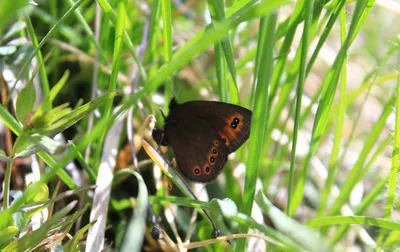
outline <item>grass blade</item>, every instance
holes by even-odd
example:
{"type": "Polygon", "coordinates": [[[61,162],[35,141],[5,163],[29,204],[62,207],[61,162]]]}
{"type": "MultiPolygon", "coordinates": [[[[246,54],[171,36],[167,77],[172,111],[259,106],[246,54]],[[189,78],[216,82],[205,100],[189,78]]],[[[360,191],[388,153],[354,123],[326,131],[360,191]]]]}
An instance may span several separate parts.
{"type": "MultiPolygon", "coordinates": [[[[259,70],[257,78],[257,86],[256,90],[251,129],[250,136],[251,141],[249,147],[249,155],[247,163],[243,200],[242,212],[247,215],[251,215],[252,208],[255,195],[257,178],[260,165],[261,155],[265,137],[264,136],[268,120],[268,114],[265,114],[265,110],[268,105],[268,96],[269,80],[271,79],[273,62],[273,49],[275,42],[275,29],[277,18],[277,13],[275,12],[264,18],[266,19],[261,28],[260,35],[263,39],[259,40],[261,51],[258,52],[262,55],[256,59],[260,59],[260,66],[265,66],[264,71],[259,70]]],[[[240,240],[237,245],[236,251],[243,251],[245,247],[245,241],[240,240]]],[[[246,233],[249,228],[245,226],[241,226],[241,232],[246,233]]]]}
{"type": "Polygon", "coordinates": [[[291,210],[291,206],[292,194],[294,179],[294,171],[295,167],[296,155],[297,141],[299,128],[301,108],[302,104],[302,100],[304,85],[306,73],[306,62],[308,51],[310,30],[311,28],[311,23],[313,18],[312,14],[312,10],[314,7],[314,0],[306,1],[304,6],[305,14],[305,21],[303,35],[301,45],[301,49],[300,64],[298,82],[297,90],[296,95],[296,103],[294,125],[293,131],[292,150],[290,166],[289,179],[289,184],[287,204],[287,212],[290,217],[291,210]]]}

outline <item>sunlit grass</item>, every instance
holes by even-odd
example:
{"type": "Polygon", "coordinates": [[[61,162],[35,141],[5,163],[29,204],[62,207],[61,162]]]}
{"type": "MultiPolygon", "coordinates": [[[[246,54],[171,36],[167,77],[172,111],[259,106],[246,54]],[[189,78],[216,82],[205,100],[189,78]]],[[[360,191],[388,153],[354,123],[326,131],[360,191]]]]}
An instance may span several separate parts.
{"type": "Polygon", "coordinates": [[[0,214],[0,250],[7,251],[52,248],[70,250],[84,247],[98,251],[104,248],[127,251],[138,251],[144,249],[181,250],[198,247],[208,251],[226,250],[251,251],[255,248],[289,251],[326,251],[352,248],[362,250],[392,250],[399,246],[399,227],[394,217],[397,213],[397,183],[399,139],[399,105],[400,79],[398,75],[398,14],[389,2],[332,0],[328,1],[251,1],[170,1],[166,0],[138,1],[51,1],[36,5],[8,5],[9,1],[0,2],[0,13],[6,13],[0,22],[0,87],[2,104],[0,108],[1,130],[0,175],[4,174],[3,204],[0,214]],[[217,180],[205,186],[189,185],[175,172],[171,153],[157,154],[158,147],[149,134],[155,116],[158,120],[157,126],[161,128],[163,121],[159,108],[168,114],[168,104],[173,95],[181,102],[192,100],[218,100],[241,105],[253,111],[250,139],[232,156],[217,180]],[[221,231],[217,240],[211,237],[217,229],[221,231]]]}

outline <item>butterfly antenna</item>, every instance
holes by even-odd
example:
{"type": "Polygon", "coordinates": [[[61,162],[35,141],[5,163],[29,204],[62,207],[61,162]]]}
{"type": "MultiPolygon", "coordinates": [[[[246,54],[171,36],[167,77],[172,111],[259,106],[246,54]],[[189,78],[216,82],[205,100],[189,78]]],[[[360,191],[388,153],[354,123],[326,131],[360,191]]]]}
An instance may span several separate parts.
{"type": "Polygon", "coordinates": [[[160,111],[164,119],[165,121],[166,119],[166,117],[162,109],[160,107],[160,111]]]}
{"type": "Polygon", "coordinates": [[[175,95],[171,87],[168,85],[167,87],[172,96],[175,97],[175,95]]]}
{"type": "Polygon", "coordinates": [[[179,97],[183,90],[183,88],[181,88],[178,93],[177,96],[174,97],[179,97]]]}

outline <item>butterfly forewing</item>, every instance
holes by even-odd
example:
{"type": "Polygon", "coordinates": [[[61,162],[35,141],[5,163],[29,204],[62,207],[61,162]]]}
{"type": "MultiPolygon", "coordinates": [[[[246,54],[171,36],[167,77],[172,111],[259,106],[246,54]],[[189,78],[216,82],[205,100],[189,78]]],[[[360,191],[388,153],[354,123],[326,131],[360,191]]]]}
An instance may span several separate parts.
{"type": "Polygon", "coordinates": [[[235,105],[221,102],[199,101],[191,101],[179,105],[183,114],[195,113],[196,117],[204,121],[220,135],[228,149],[230,154],[237,149],[248,139],[250,132],[252,112],[245,108],[235,105]]]}

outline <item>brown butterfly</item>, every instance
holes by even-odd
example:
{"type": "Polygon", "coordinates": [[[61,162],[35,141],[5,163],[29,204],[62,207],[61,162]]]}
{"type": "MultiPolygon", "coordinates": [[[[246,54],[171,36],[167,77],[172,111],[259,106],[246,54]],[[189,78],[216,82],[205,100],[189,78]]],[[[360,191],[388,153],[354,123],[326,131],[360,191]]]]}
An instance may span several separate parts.
{"type": "Polygon", "coordinates": [[[215,179],[221,172],[227,160],[227,156],[238,148],[248,139],[250,132],[252,113],[250,110],[239,106],[227,103],[210,101],[192,101],[180,104],[174,98],[170,101],[169,108],[169,113],[165,120],[164,130],[155,128],[152,133],[154,140],[159,144],[172,147],[179,168],[182,174],[191,181],[205,183],[215,179]]]}

